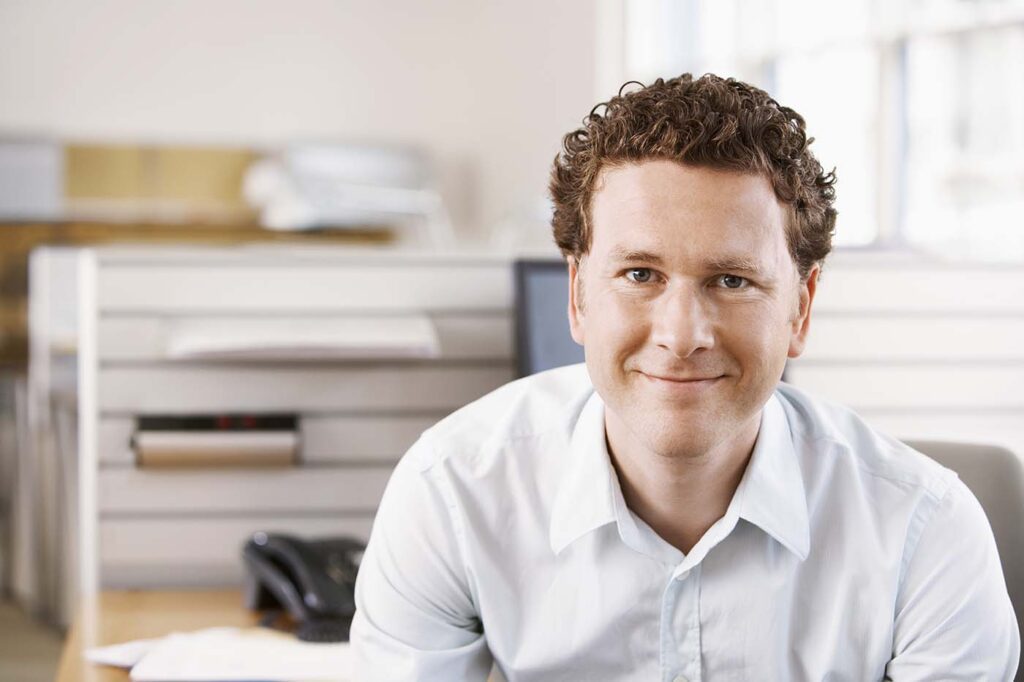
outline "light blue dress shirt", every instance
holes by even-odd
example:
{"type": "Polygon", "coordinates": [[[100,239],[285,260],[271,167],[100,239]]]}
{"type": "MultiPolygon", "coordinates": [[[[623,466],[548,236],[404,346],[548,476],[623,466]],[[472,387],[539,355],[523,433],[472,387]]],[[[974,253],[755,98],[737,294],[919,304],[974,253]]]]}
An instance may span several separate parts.
{"type": "Polygon", "coordinates": [[[727,511],[686,555],[663,540],[626,506],[606,448],[603,405],[581,364],[513,382],[459,411],[425,433],[398,465],[383,498],[356,586],[357,613],[352,628],[355,680],[485,681],[489,672],[510,682],[608,680],[687,682],[730,680],[1011,680],[1019,660],[1019,635],[989,525],[977,501],[954,473],[891,438],[878,434],[849,410],[812,399],[793,387],[781,385],[765,406],[754,452],[727,511]]]}

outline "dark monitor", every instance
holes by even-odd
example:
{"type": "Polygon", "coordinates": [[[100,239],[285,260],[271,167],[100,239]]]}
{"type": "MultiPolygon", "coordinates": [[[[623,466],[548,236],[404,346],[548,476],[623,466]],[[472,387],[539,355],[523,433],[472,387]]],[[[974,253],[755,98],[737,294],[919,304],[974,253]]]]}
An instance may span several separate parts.
{"type": "Polygon", "coordinates": [[[571,337],[567,315],[568,299],[568,274],[565,260],[520,260],[515,262],[516,348],[518,376],[525,376],[556,367],[582,362],[584,358],[583,348],[575,343],[571,337]]]}

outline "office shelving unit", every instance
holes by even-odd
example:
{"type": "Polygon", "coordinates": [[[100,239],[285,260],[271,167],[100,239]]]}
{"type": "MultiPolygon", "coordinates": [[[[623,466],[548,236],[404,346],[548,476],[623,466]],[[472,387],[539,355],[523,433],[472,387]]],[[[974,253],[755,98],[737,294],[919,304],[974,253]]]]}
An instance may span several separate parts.
{"type": "Polygon", "coordinates": [[[421,254],[382,249],[346,249],[255,246],[242,248],[107,247],[38,254],[33,265],[41,285],[73,282],[75,307],[72,339],[49,333],[44,301],[69,294],[69,286],[31,294],[39,307],[32,336],[40,346],[33,384],[42,458],[59,464],[75,493],[57,514],[64,531],[59,546],[67,566],[64,617],[74,598],[106,588],[236,585],[242,580],[241,544],[255,530],[280,530],[308,535],[347,534],[365,538],[392,467],[421,432],[441,417],[513,378],[511,272],[508,258],[475,254],[421,254]],[[152,469],[138,466],[130,443],[140,415],[295,414],[297,416],[300,450],[294,465],[283,468],[210,468],[152,469]],[[60,355],[74,358],[73,369],[62,374],[73,398],[75,445],[59,454],[51,437],[56,424],[53,373],[60,355]],[[316,344],[303,346],[304,330],[329,330],[339,345],[315,332],[316,344]],[[250,343],[239,344],[235,328],[247,328],[250,343]]]}

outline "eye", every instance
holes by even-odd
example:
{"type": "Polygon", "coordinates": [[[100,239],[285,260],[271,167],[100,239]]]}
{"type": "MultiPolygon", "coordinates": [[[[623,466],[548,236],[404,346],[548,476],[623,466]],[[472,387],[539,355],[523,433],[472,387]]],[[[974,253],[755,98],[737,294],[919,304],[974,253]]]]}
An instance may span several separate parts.
{"type": "Polygon", "coordinates": [[[638,283],[646,283],[652,280],[652,270],[645,268],[632,268],[626,271],[626,277],[631,281],[638,283]]]}
{"type": "Polygon", "coordinates": [[[745,287],[749,282],[743,277],[727,274],[719,276],[718,280],[724,288],[731,289],[739,289],[745,287]]]}

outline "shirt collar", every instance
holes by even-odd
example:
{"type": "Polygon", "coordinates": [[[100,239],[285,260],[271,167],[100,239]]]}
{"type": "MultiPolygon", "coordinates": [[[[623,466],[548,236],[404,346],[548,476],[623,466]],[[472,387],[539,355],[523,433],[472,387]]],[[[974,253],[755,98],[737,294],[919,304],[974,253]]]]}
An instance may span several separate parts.
{"type": "MultiPolygon", "coordinates": [[[[749,462],[726,515],[736,515],[759,527],[804,560],[809,552],[809,525],[805,490],[786,414],[777,396],[773,395],[763,409],[758,437],[749,462]]],[[[550,531],[550,547],[557,554],[580,537],[604,525],[617,521],[615,501],[619,483],[610,461],[605,438],[604,405],[595,391],[586,402],[573,427],[565,471],[554,502],[550,531]]]]}
{"type": "Polygon", "coordinates": [[[794,442],[785,411],[777,395],[773,394],[763,409],[758,437],[749,462],[730,506],[730,513],[735,506],[738,516],[759,527],[803,560],[808,556],[810,541],[806,494],[794,442]]]}
{"type": "Polygon", "coordinates": [[[557,554],[574,541],[593,530],[616,520],[614,494],[618,481],[612,468],[605,439],[604,404],[594,391],[584,405],[572,430],[566,467],[554,501],[550,531],[551,548],[557,554]]]}

